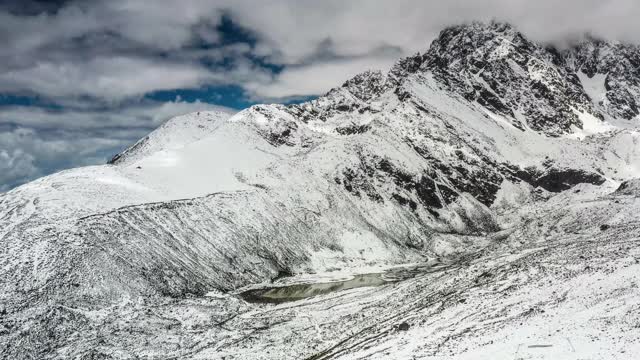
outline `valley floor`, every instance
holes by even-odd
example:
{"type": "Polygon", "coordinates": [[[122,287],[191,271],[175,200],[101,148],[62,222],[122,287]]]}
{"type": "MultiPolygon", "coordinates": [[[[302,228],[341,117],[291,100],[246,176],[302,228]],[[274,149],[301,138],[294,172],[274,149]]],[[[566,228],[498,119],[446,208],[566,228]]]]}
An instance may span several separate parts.
{"type": "MultiPolygon", "coordinates": [[[[604,197],[584,201],[570,208],[540,209],[545,215],[524,222],[508,236],[497,237],[487,247],[445,266],[437,267],[397,282],[332,292],[301,300],[275,304],[246,302],[236,293],[211,293],[204,297],[181,299],[134,299],[108,309],[96,310],[65,308],[58,311],[84,318],[83,325],[55,355],[59,357],[111,358],[265,359],[637,359],[640,355],[640,225],[628,211],[639,207],[638,197],[604,197]]],[[[303,282],[324,281],[328,279],[309,275],[303,282]]],[[[285,279],[275,284],[293,282],[285,279]]]]}

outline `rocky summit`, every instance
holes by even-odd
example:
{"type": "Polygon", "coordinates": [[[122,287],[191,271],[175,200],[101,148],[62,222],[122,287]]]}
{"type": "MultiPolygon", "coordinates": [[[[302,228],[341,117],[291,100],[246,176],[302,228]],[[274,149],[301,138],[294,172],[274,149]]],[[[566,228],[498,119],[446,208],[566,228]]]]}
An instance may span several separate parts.
{"type": "Polygon", "coordinates": [[[8,359],[390,359],[638,359],[640,352],[640,54],[638,47],[588,38],[562,50],[532,42],[507,23],[470,23],[445,29],[424,52],[398,61],[388,73],[367,70],[315,100],[295,105],[257,105],[235,114],[202,111],[174,118],[105,164],[62,171],[0,194],[0,357],[8,359]]]}

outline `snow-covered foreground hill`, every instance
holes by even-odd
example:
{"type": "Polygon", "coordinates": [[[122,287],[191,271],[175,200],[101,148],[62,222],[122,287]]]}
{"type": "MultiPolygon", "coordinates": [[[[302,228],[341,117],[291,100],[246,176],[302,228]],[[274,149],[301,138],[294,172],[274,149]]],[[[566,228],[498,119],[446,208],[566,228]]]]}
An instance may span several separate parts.
{"type": "Polygon", "coordinates": [[[590,40],[562,53],[533,44],[508,25],[492,23],[447,28],[425,53],[399,61],[388,74],[365,72],[316,100],[298,105],[258,105],[236,114],[201,112],[175,118],[116,157],[107,165],[68,170],[22,186],[0,196],[0,355],[5,358],[296,358],[631,359],[640,357],[639,223],[640,198],[640,121],[637,109],[640,98],[640,76],[636,75],[640,49],[590,40]],[[315,282],[323,283],[317,296],[279,304],[250,302],[243,291],[279,285],[286,298],[315,282]],[[363,274],[382,279],[412,263],[411,276],[347,287],[323,284],[363,274]]]}

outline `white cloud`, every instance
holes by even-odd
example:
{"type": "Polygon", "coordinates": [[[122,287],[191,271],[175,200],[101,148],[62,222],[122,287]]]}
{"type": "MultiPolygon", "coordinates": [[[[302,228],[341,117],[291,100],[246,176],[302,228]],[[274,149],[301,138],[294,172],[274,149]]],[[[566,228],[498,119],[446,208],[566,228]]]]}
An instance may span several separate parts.
{"type": "Polygon", "coordinates": [[[640,42],[640,22],[636,21],[640,13],[640,2],[632,0],[570,0],[566,1],[546,0],[453,0],[449,1],[421,0],[373,1],[369,0],[281,1],[261,2],[258,6],[254,1],[236,0],[230,6],[237,22],[261,35],[262,42],[260,52],[286,64],[296,64],[317,56],[320,49],[328,50],[337,56],[365,56],[382,47],[394,47],[404,54],[410,54],[417,51],[425,51],[432,40],[444,27],[474,20],[489,20],[494,19],[511,22],[534,39],[545,42],[557,42],[585,32],[592,32],[606,38],[640,42]]]}
{"type": "Polygon", "coordinates": [[[0,75],[0,91],[10,92],[11,91],[34,92],[50,97],[79,96],[86,95],[111,100],[120,100],[125,98],[144,94],[151,91],[195,87],[215,78],[204,67],[187,64],[176,64],[153,61],[146,59],[119,57],[99,58],[83,62],[57,64],[48,62],[39,63],[31,68],[8,71],[0,75]]]}
{"type": "Polygon", "coordinates": [[[287,68],[267,83],[252,82],[244,86],[256,96],[267,99],[280,98],[284,98],[294,96],[309,96],[321,94],[334,87],[339,86],[347,80],[365,70],[380,70],[387,71],[395,62],[396,58],[363,58],[361,59],[355,59],[332,61],[290,68],[287,68]]]}
{"type": "Polygon", "coordinates": [[[34,50],[45,44],[67,41],[87,33],[101,31],[110,32],[142,44],[167,50],[176,49],[189,42],[192,37],[191,26],[203,21],[215,26],[220,18],[220,4],[214,1],[188,0],[183,2],[171,1],[113,0],[104,1],[71,2],[53,14],[41,14],[37,16],[19,16],[0,12],[0,32],[11,32],[6,45],[0,52],[26,52],[34,50]]]}
{"type": "MultiPolygon", "coordinates": [[[[11,187],[16,183],[25,181],[38,175],[38,170],[34,164],[34,159],[33,155],[25,153],[20,149],[0,149],[0,192],[8,190],[11,187]]],[[[0,141],[4,141],[5,134],[0,134],[0,141]]]]}
{"type": "Polygon", "coordinates": [[[495,19],[512,22],[527,34],[540,41],[562,42],[568,38],[587,31],[606,37],[636,42],[640,42],[640,2],[632,0],[571,0],[559,2],[554,0],[454,0],[450,1],[420,0],[375,1],[367,0],[327,0],[321,1],[299,0],[276,0],[259,2],[247,0],[189,0],[179,1],[114,0],[106,2],[91,2],[71,3],[54,14],[29,17],[0,14],[0,31],[8,34],[6,44],[0,51],[3,62],[14,67],[0,76],[0,89],[30,90],[44,95],[73,96],[84,94],[111,99],[135,96],[145,92],[176,87],[196,87],[203,83],[234,84],[256,90],[257,94],[289,96],[302,94],[321,94],[337,84],[318,85],[325,79],[341,79],[343,74],[352,72],[354,64],[362,64],[361,70],[378,67],[382,53],[397,58],[427,49],[430,42],[444,26],[467,21],[495,19]],[[168,56],[182,60],[174,62],[162,61],[153,55],[147,58],[118,53],[118,46],[100,54],[101,43],[93,44],[100,56],[87,58],[73,54],[56,53],[57,44],[71,43],[80,36],[101,32],[114,34],[142,49],[167,52],[168,56]],[[235,22],[254,33],[258,41],[252,48],[237,49],[194,51],[187,48],[196,36],[215,44],[221,37],[214,30],[224,13],[230,14],[235,22]],[[279,76],[269,77],[261,67],[246,65],[248,53],[258,56],[267,56],[271,62],[292,67],[279,76]],[[231,69],[211,71],[197,64],[199,58],[223,58],[228,55],[240,63],[231,69]],[[304,84],[292,80],[304,73],[327,75],[304,84]],[[197,57],[181,56],[185,52],[197,57]]]}
{"type": "Polygon", "coordinates": [[[42,129],[93,129],[123,127],[138,128],[142,127],[152,130],[168,119],[175,116],[196,111],[213,110],[228,112],[234,112],[235,110],[198,101],[190,102],[178,100],[167,102],[152,102],[138,103],[134,105],[118,109],[111,109],[106,112],[100,109],[95,110],[82,110],[68,109],[60,111],[47,110],[39,107],[23,106],[6,107],[0,111],[0,124],[17,124],[28,127],[42,129]]]}
{"type": "Polygon", "coordinates": [[[0,132],[0,191],[5,191],[16,185],[60,169],[87,164],[87,161],[103,150],[118,148],[123,145],[123,140],[103,138],[79,133],[58,134],[53,137],[38,132],[33,129],[20,127],[10,131],[0,132]]]}

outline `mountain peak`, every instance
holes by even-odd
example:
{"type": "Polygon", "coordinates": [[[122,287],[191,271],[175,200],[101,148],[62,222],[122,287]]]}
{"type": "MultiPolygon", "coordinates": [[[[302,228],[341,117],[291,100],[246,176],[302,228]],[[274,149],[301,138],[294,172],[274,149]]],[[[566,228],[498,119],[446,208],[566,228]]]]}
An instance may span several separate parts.
{"type": "Polygon", "coordinates": [[[455,26],[444,29],[432,44],[427,52],[433,59],[443,61],[442,65],[461,61],[466,65],[474,66],[480,56],[485,60],[494,60],[511,56],[514,60],[519,62],[523,60],[520,54],[524,52],[530,52],[536,50],[536,45],[528,40],[512,26],[506,23],[492,22],[486,23],[475,22],[467,24],[455,26]]]}
{"type": "Polygon", "coordinates": [[[572,127],[582,128],[581,113],[587,113],[598,118],[603,117],[594,107],[576,76],[562,64],[562,57],[555,51],[551,51],[528,39],[511,25],[494,21],[487,23],[473,23],[450,27],[442,31],[424,56],[424,63],[421,67],[432,72],[436,78],[450,90],[462,96],[469,101],[478,103],[493,113],[504,117],[516,127],[523,130],[527,127],[550,136],[557,136],[571,132],[572,127]]]}
{"type": "Polygon", "coordinates": [[[523,131],[527,128],[555,137],[572,132],[574,127],[583,128],[582,114],[588,114],[598,119],[604,118],[599,109],[595,107],[573,70],[567,67],[562,54],[554,49],[549,49],[529,40],[513,26],[503,22],[492,21],[488,22],[476,22],[448,27],[442,31],[424,54],[418,53],[400,60],[392,67],[386,76],[378,71],[367,71],[354,77],[313,103],[314,111],[303,118],[317,117],[327,119],[339,113],[353,111],[366,112],[369,107],[367,103],[391,89],[403,99],[409,94],[401,88],[408,77],[431,73],[441,87],[483,107],[491,113],[503,117],[516,128],[523,131]]]}
{"type": "Polygon", "coordinates": [[[446,39],[459,34],[463,33],[471,35],[477,35],[482,34],[500,36],[515,36],[519,34],[519,32],[511,23],[494,20],[489,21],[474,21],[450,26],[443,29],[440,33],[437,39],[446,39]]]}
{"type": "Polygon", "coordinates": [[[418,72],[421,68],[425,70],[434,66],[444,68],[454,64],[466,68],[474,73],[478,73],[481,62],[477,57],[481,56],[483,61],[490,61],[505,57],[512,56],[516,61],[521,61],[521,57],[517,56],[522,52],[532,50],[536,46],[529,41],[509,23],[493,21],[489,22],[474,22],[452,26],[445,28],[433,42],[425,53],[420,53],[401,59],[390,69],[389,76],[391,82],[397,84],[410,74],[418,72]],[[486,58],[487,53],[491,56],[486,58]]]}

